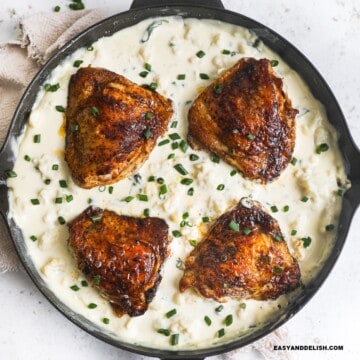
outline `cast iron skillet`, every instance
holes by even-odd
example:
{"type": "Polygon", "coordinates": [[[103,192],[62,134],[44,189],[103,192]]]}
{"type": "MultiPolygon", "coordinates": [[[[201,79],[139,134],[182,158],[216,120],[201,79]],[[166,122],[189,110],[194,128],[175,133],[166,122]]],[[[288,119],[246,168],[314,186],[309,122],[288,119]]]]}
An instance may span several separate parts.
{"type": "Polygon", "coordinates": [[[330,89],[322,77],[307,59],[292,45],[276,33],[265,26],[244,16],[225,10],[220,0],[196,0],[197,5],[191,5],[192,0],[182,0],[182,4],[176,4],[174,0],[156,0],[157,5],[151,0],[134,0],[130,10],[106,19],[86,30],[67,44],[45,64],[27,88],[14,115],[5,144],[0,152],[0,212],[7,224],[12,239],[19,256],[25,268],[36,285],[48,300],[70,320],[86,331],[100,339],[119,348],[144,355],[158,357],[165,359],[201,359],[247,345],[274,330],[298,312],[320,287],[332,269],[340,253],[345,241],[353,215],[360,202],[360,153],[353,141],[340,108],[330,89]],[[339,145],[345,162],[347,174],[352,184],[351,189],[346,192],[343,198],[343,205],[338,229],[335,244],[329,257],[315,279],[298,294],[288,308],[276,319],[255,331],[224,345],[197,350],[186,350],[176,351],[154,349],[135,344],[123,342],[113,337],[80,315],[75,313],[61,302],[47,286],[38,273],[27,253],[26,246],[20,230],[13,220],[6,218],[9,210],[8,195],[8,189],[6,185],[6,172],[13,168],[15,160],[11,146],[12,140],[18,136],[25,125],[39,89],[53,69],[67,56],[79,48],[91,43],[104,36],[108,36],[121,29],[135,24],[144,19],[161,15],[180,15],[184,17],[206,18],[215,19],[242,26],[252,30],[265,44],[276,52],[295,70],[299,73],[311,89],[316,98],[326,107],[328,118],[339,134],[339,145]]]}

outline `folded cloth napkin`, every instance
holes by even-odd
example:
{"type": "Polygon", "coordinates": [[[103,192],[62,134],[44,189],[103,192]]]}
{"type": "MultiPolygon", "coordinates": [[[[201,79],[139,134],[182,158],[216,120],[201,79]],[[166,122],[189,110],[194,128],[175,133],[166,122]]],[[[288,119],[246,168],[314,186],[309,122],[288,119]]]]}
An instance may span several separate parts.
{"type": "MultiPolygon", "coordinates": [[[[105,14],[100,10],[71,11],[56,13],[41,13],[22,19],[20,23],[21,35],[19,39],[7,43],[0,48],[0,147],[6,135],[9,123],[22,94],[28,84],[40,67],[47,59],[70,39],[89,26],[104,18],[105,14]]],[[[248,358],[245,354],[256,350],[262,358],[268,360],[283,360],[292,359],[291,354],[284,351],[278,351],[274,352],[273,347],[276,345],[291,344],[286,329],[282,327],[260,340],[244,348],[217,357],[217,359],[228,360],[233,360],[241,358],[248,358]]],[[[22,269],[21,265],[9,237],[5,226],[1,219],[0,224],[0,274],[8,271],[22,269]]]]}

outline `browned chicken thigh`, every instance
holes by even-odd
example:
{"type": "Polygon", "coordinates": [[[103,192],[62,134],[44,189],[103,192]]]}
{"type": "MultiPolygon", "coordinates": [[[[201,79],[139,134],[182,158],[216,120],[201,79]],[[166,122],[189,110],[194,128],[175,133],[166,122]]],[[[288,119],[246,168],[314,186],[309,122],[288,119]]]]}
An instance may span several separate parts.
{"type": "Polygon", "coordinates": [[[164,133],[173,114],[172,102],[153,90],[140,86],[113,72],[100,68],[87,67],[79,69],[70,79],[66,117],[67,121],[65,158],[68,164],[75,183],[84,188],[91,188],[96,186],[110,184],[134,174],[146,160],[154,147],[158,138],[164,133]]]}
{"type": "Polygon", "coordinates": [[[190,108],[188,116],[189,124],[188,141],[192,147],[208,149],[236,168],[247,178],[257,180],[263,183],[268,182],[279,176],[281,172],[288,164],[291,159],[295,142],[295,118],[298,111],[291,106],[291,102],[283,90],[282,80],[276,76],[269,60],[265,59],[244,58],[239,61],[202,92],[190,108]]]}
{"type": "Polygon", "coordinates": [[[167,246],[169,241],[167,224],[161,219],[152,217],[144,218],[138,218],[118,215],[114,212],[93,207],[89,207],[69,224],[69,247],[77,263],[78,267],[92,284],[111,304],[118,316],[125,314],[132,316],[142,315],[147,309],[155,294],[161,279],[161,272],[162,266],[168,254],[167,246]]]}
{"type": "Polygon", "coordinates": [[[252,299],[261,300],[274,299],[300,286],[300,271],[297,261],[290,253],[277,222],[256,202],[243,198],[235,208],[218,218],[203,241],[201,241],[191,253],[185,263],[185,271],[179,285],[180,291],[184,292],[187,288],[193,287],[197,289],[202,296],[223,302],[229,297],[241,299],[252,299]]]}

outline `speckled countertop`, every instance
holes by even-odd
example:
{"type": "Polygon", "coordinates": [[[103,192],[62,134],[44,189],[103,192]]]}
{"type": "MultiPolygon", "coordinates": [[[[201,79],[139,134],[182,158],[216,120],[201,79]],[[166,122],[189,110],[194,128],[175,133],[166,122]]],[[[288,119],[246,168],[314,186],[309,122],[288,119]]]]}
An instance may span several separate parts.
{"type": "MultiPolygon", "coordinates": [[[[321,0],[317,1],[303,0],[246,0],[223,0],[226,8],[246,15],[268,26],[286,38],[308,57],[327,81],[332,89],[342,108],[356,143],[360,146],[360,65],[360,0],[321,0]]],[[[61,315],[39,292],[26,274],[19,272],[0,275],[0,359],[34,359],[39,360],[48,359],[55,360],[59,359],[114,360],[128,359],[139,360],[144,358],[117,349],[94,338],[78,328],[61,315]]],[[[288,358],[308,360],[358,359],[360,355],[360,347],[358,337],[360,330],[360,249],[359,235],[360,231],[360,212],[355,215],[343,252],[330,276],[312,300],[293,318],[286,325],[290,341],[283,345],[344,345],[344,351],[291,351],[288,358]]],[[[28,0],[2,0],[0,14],[0,42],[14,38],[18,32],[16,25],[19,17],[40,11],[50,11],[56,5],[66,6],[69,2],[65,0],[50,0],[39,2],[28,0]]],[[[103,7],[109,15],[126,10],[130,7],[131,0],[83,0],[87,8],[103,7]]],[[[263,358],[255,351],[250,351],[241,355],[241,360],[263,358]]],[[[278,352],[273,359],[282,359],[283,353],[278,352]]]]}

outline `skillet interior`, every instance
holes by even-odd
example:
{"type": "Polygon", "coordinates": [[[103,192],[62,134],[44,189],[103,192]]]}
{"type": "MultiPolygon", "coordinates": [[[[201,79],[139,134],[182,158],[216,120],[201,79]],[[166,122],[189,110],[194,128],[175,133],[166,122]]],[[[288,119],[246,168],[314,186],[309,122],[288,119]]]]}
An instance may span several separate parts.
{"type": "Polygon", "coordinates": [[[153,7],[133,10],[114,16],[90,28],[71,41],[49,60],[47,64],[41,69],[27,89],[17,109],[4,146],[0,154],[0,211],[7,222],[16,248],[23,264],[34,282],[48,299],[67,317],[73,322],[93,335],[115,346],[137,353],[164,358],[200,358],[231,350],[245,345],[269,333],[295,314],[314,294],[328,275],[340,253],[348,231],[353,214],[357,207],[360,200],[360,167],[355,166],[359,163],[359,152],[353,142],[338,104],[331,91],[323,79],[306,58],[284,39],[266,27],[248,18],[233,12],[195,6],[151,6],[153,7]],[[95,41],[100,37],[109,36],[121,29],[133,25],[146,18],[161,15],[165,16],[178,15],[185,17],[206,18],[215,19],[242,26],[252,30],[269,47],[279,54],[293,69],[299,73],[311,89],[317,99],[325,105],[330,123],[336,128],[339,134],[339,146],[343,156],[348,176],[352,183],[352,188],[345,194],[336,241],[333,250],[315,279],[301,292],[297,296],[293,302],[277,320],[262,327],[240,339],[236,339],[230,343],[208,349],[185,351],[171,351],[148,348],[116,340],[92,323],[77,314],[60,302],[54,294],[47,288],[46,284],[38,274],[30,258],[27,257],[27,250],[21,232],[13,221],[6,219],[9,208],[5,183],[5,172],[12,168],[15,160],[11,146],[11,141],[19,135],[26,123],[39,88],[55,67],[70,54],[77,49],[95,41]]]}

